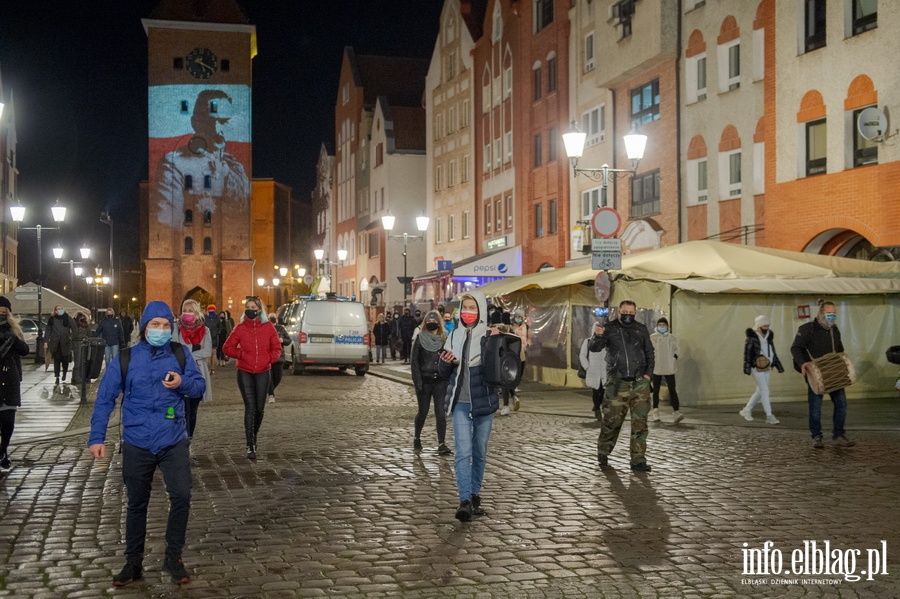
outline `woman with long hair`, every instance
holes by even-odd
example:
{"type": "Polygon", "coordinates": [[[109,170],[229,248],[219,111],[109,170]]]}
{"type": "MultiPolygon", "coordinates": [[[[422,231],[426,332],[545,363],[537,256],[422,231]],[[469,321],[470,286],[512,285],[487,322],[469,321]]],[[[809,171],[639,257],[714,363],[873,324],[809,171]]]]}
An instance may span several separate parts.
{"type": "Polygon", "coordinates": [[[17,320],[11,311],[11,303],[6,297],[0,296],[0,473],[6,473],[12,468],[8,455],[8,449],[15,426],[16,410],[21,404],[21,386],[22,375],[21,356],[28,355],[29,349],[17,320]]]}
{"type": "Polygon", "coordinates": [[[274,326],[268,320],[263,302],[257,296],[248,296],[245,302],[244,314],[226,341],[223,350],[226,356],[236,359],[238,386],[245,406],[244,423],[248,459],[257,460],[257,437],[263,418],[269,387],[272,364],[277,361],[282,351],[281,340],[274,326]]]}
{"type": "Polygon", "coordinates": [[[439,374],[440,355],[446,339],[441,316],[435,309],[427,313],[423,319],[411,348],[411,371],[418,404],[418,410],[415,420],[414,452],[422,451],[422,444],[420,438],[431,404],[433,403],[435,416],[439,455],[449,455],[453,452],[445,445],[446,425],[446,415],[443,408],[447,385],[447,379],[439,374]]]}
{"type": "Polygon", "coordinates": [[[205,391],[201,397],[185,397],[188,439],[192,440],[197,421],[198,410],[201,401],[208,401],[212,399],[212,390],[210,372],[208,365],[209,359],[212,354],[212,344],[211,333],[205,324],[203,311],[198,301],[188,299],[183,302],[181,314],[178,318],[173,331],[173,339],[183,344],[186,350],[190,351],[206,383],[205,391]]]}
{"type": "Polygon", "coordinates": [[[52,314],[47,322],[47,340],[45,344],[45,350],[53,357],[55,384],[59,384],[61,380],[65,382],[69,367],[70,358],[72,351],[72,340],[75,324],[73,319],[69,317],[62,305],[56,305],[52,314]],[[63,373],[60,379],[60,369],[63,373]]]}

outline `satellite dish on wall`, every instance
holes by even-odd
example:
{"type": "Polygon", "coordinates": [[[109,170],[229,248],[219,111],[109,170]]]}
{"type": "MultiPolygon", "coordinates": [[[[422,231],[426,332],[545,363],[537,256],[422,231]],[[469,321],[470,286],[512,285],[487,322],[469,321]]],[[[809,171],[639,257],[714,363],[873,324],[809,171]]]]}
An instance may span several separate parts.
{"type": "Polygon", "coordinates": [[[875,140],[884,136],[888,130],[888,122],[885,113],[880,109],[876,107],[868,107],[860,112],[857,121],[857,128],[861,136],[867,140],[875,140]]]}

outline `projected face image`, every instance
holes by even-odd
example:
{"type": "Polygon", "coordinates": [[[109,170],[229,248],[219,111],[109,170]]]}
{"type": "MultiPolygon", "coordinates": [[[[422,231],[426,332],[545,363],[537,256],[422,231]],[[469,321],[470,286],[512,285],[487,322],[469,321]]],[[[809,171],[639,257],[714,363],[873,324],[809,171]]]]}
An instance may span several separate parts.
{"type": "Polygon", "coordinates": [[[151,129],[158,127],[158,135],[151,135],[151,156],[155,150],[160,157],[156,163],[155,179],[152,184],[151,212],[155,205],[158,222],[173,227],[181,227],[185,222],[185,211],[190,210],[197,215],[222,213],[239,218],[248,214],[251,185],[246,166],[249,161],[249,90],[244,86],[226,86],[237,89],[203,89],[196,86],[162,86],[151,97],[151,129]],[[168,108],[178,105],[181,109],[178,114],[153,113],[155,103],[168,108]],[[177,94],[196,93],[192,110],[188,110],[191,101],[177,100],[177,94]],[[187,120],[190,113],[188,131],[187,120]]]}

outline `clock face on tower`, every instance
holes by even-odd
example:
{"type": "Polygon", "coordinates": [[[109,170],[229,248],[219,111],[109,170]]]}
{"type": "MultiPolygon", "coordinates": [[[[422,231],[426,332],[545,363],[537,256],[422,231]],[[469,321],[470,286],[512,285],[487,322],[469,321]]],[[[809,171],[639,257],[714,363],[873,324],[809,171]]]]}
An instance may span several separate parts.
{"type": "Polygon", "coordinates": [[[194,78],[201,79],[208,79],[218,70],[218,60],[215,54],[210,50],[206,48],[194,48],[186,57],[186,69],[194,78]]]}

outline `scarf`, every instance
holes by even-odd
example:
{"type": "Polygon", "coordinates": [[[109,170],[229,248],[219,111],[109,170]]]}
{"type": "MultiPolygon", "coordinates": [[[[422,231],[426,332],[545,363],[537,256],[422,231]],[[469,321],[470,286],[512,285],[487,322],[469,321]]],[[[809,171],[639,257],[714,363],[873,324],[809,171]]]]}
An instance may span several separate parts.
{"type": "Polygon", "coordinates": [[[444,340],[440,334],[435,334],[429,331],[422,331],[417,337],[423,349],[430,352],[438,352],[443,346],[444,340]]]}
{"type": "Polygon", "coordinates": [[[197,318],[194,322],[194,326],[190,327],[183,323],[181,323],[179,329],[183,340],[184,338],[185,343],[192,346],[195,345],[200,345],[203,339],[205,332],[202,319],[197,318]]]}

